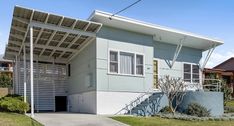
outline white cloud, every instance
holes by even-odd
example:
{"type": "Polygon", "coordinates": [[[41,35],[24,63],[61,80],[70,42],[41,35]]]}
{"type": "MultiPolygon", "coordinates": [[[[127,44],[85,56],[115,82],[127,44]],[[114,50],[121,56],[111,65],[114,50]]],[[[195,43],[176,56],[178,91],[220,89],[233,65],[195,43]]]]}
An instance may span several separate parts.
{"type": "MultiPolygon", "coordinates": [[[[207,64],[206,63],[206,68],[211,68],[219,64],[232,57],[234,57],[234,50],[230,50],[232,51],[222,52],[224,53],[220,52],[213,52],[213,53],[210,58],[207,64]]],[[[204,56],[203,54],[203,58],[202,61],[203,61],[206,55],[206,52],[204,56]]]]}

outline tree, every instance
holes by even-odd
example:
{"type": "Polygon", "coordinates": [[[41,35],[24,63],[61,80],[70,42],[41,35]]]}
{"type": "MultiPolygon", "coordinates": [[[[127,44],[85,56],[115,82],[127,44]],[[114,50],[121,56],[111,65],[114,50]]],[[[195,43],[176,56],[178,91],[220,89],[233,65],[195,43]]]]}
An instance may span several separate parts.
{"type": "Polygon", "coordinates": [[[159,87],[161,91],[165,94],[168,99],[169,108],[171,109],[171,112],[175,113],[177,108],[181,103],[183,100],[183,98],[186,92],[185,93],[185,88],[186,86],[184,82],[181,78],[173,78],[167,75],[167,76],[163,77],[165,78],[160,78],[158,82],[159,87]]]}
{"type": "Polygon", "coordinates": [[[12,79],[8,76],[4,74],[1,74],[0,77],[0,87],[6,88],[7,87],[12,87],[12,79]]]}
{"type": "Polygon", "coordinates": [[[228,86],[225,80],[222,80],[221,91],[223,92],[224,100],[224,105],[225,107],[227,103],[230,99],[231,100],[232,89],[228,86]]]}

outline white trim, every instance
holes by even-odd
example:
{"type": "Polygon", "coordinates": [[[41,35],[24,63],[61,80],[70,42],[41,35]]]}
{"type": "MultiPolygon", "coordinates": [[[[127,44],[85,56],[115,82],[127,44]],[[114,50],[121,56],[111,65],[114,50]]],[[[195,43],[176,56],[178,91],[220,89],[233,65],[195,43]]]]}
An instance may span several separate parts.
{"type": "MultiPolygon", "coordinates": [[[[190,76],[191,81],[189,82],[185,82],[186,84],[189,83],[195,83],[197,82],[193,82],[193,65],[196,65],[200,68],[199,64],[188,62],[182,62],[182,79],[184,79],[184,64],[188,64],[192,67],[190,68],[191,70],[190,74],[191,72],[191,78],[190,76]]],[[[199,83],[201,83],[200,76],[201,76],[200,69],[199,70],[199,83]]]]}
{"type": "Polygon", "coordinates": [[[33,28],[34,27],[30,26],[30,77],[31,91],[31,116],[33,119],[34,115],[34,77],[33,70],[34,72],[33,67],[33,28]]]}
{"type": "Polygon", "coordinates": [[[27,83],[26,70],[27,72],[26,65],[26,49],[24,44],[23,50],[24,54],[23,57],[24,71],[24,101],[26,104],[27,100],[26,98],[27,94],[27,83]]]}
{"type": "Polygon", "coordinates": [[[53,30],[55,31],[59,31],[66,32],[68,35],[69,33],[73,34],[86,35],[84,36],[96,37],[96,33],[89,32],[76,29],[77,30],[74,30],[72,29],[59,26],[52,25],[48,24],[41,23],[33,21],[32,20],[29,24],[29,26],[33,26],[42,28],[47,29],[53,30]]]}
{"type": "Polygon", "coordinates": [[[140,77],[145,77],[145,54],[137,52],[129,51],[122,50],[116,49],[108,48],[108,56],[107,60],[108,62],[107,64],[108,70],[107,74],[112,75],[120,75],[125,76],[140,77]],[[133,54],[134,56],[134,74],[126,74],[120,73],[120,52],[129,53],[133,54]],[[110,71],[110,67],[109,69],[110,65],[110,53],[111,51],[116,52],[117,52],[118,56],[117,58],[118,62],[118,71],[117,73],[111,72],[110,71]],[[136,74],[136,55],[142,55],[143,57],[143,73],[142,75],[138,74],[136,74]]]}
{"type": "MultiPolygon", "coordinates": [[[[138,25],[140,26],[144,26],[146,28],[150,28],[157,29],[169,32],[171,32],[184,35],[193,37],[206,40],[210,41],[215,42],[218,44],[223,44],[223,41],[212,38],[207,37],[205,36],[199,35],[192,33],[179,30],[170,28],[157,25],[141,21],[125,17],[117,15],[116,14],[113,18],[112,16],[112,20],[117,20],[132,24],[138,25]]],[[[95,16],[100,16],[109,18],[112,14],[110,13],[97,10],[95,10],[92,14],[88,19],[88,20],[92,20],[94,17],[95,16]]]]}

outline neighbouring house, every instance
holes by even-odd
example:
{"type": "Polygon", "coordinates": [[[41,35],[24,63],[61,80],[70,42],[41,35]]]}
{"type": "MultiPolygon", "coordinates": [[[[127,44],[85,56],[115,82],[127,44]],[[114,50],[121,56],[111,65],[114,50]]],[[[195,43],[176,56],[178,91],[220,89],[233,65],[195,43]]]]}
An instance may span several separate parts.
{"type": "Polygon", "coordinates": [[[13,64],[12,60],[9,60],[3,59],[3,55],[0,55],[0,76],[3,75],[5,75],[11,78],[13,77],[13,68],[12,64],[13,64]]]}
{"type": "Polygon", "coordinates": [[[112,14],[100,11],[94,11],[87,20],[82,20],[16,6],[14,10],[8,44],[6,47],[5,58],[14,60],[14,92],[26,96],[29,103],[33,104],[30,110],[45,111],[61,111],[78,112],[100,114],[114,114],[131,102],[142,96],[148,92],[159,92],[157,84],[158,78],[166,75],[183,78],[187,85],[187,90],[193,90],[202,89],[202,70],[209,58],[208,55],[204,63],[199,65],[199,62],[202,57],[202,52],[209,50],[210,55],[216,46],[223,44],[222,41],[198,35],[191,33],[147,23],[120,16],[115,16],[111,17],[112,14]]]}
{"type": "Polygon", "coordinates": [[[11,94],[12,92],[12,87],[11,87],[13,75],[13,70],[12,61],[10,60],[3,59],[3,55],[0,55],[0,78],[3,79],[7,79],[5,80],[0,80],[0,83],[3,83],[1,84],[0,85],[0,97],[3,96],[8,95],[6,94],[11,94]],[[6,78],[2,76],[6,76],[8,78],[6,78]],[[8,81],[7,85],[6,82],[6,81],[8,81]]]}
{"type": "Polygon", "coordinates": [[[234,97],[234,91],[233,93],[234,89],[234,58],[232,57],[227,60],[221,63],[213,68],[208,68],[204,69],[203,74],[204,72],[205,78],[210,78],[224,80],[232,89],[232,97],[234,97]]]}

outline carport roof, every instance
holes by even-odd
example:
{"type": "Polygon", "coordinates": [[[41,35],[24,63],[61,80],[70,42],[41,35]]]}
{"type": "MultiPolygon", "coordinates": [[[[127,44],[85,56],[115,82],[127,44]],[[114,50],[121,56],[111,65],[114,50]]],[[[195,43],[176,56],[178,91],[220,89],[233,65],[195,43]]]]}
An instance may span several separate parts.
{"type": "Polygon", "coordinates": [[[8,43],[6,47],[5,52],[4,59],[14,59],[16,55],[20,55],[23,51],[23,46],[25,45],[27,55],[29,52],[29,44],[30,38],[29,33],[29,27],[32,26],[33,28],[34,56],[40,59],[46,59],[51,60],[52,57],[56,57],[57,60],[64,61],[68,61],[72,59],[80,50],[83,47],[89,42],[95,38],[97,33],[100,29],[103,24],[95,22],[90,21],[71,18],[49,13],[31,9],[15,6],[11,26],[8,43]]]}

